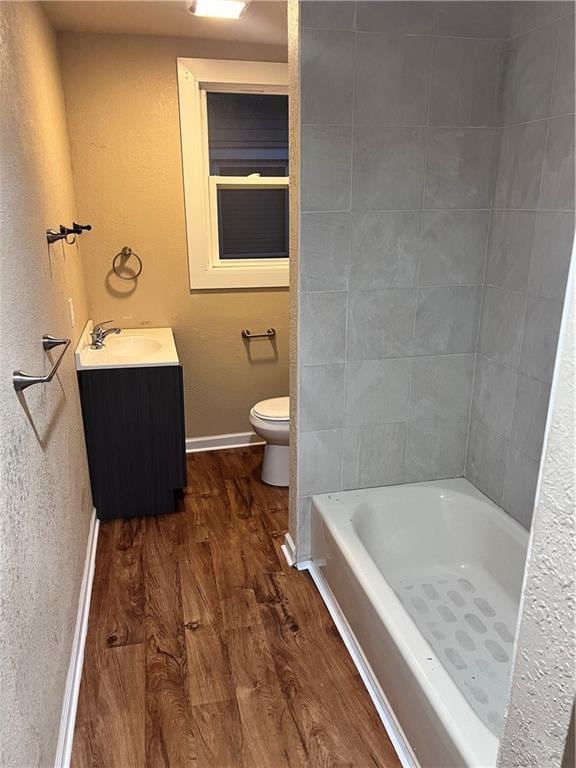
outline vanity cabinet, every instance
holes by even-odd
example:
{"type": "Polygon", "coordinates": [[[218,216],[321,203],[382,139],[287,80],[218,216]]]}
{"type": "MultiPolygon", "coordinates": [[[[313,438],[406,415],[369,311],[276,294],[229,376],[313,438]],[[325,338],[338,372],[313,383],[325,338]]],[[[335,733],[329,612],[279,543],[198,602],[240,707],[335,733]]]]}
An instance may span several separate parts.
{"type": "Polygon", "coordinates": [[[178,365],[90,369],[78,371],[79,384],[93,498],[98,518],[102,520],[174,512],[178,491],[186,486],[186,463],[182,366],[178,365]]]}

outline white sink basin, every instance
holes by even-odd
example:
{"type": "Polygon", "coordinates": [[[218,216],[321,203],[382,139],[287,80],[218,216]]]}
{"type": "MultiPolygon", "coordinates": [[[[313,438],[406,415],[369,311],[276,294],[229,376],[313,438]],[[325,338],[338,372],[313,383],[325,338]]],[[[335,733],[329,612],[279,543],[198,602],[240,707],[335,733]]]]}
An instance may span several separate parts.
{"type": "Polygon", "coordinates": [[[90,345],[91,341],[90,334],[93,328],[93,324],[90,320],[85,328],[75,351],[76,369],[80,370],[114,368],[180,365],[171,328],[138,328],[122,329],[119,334],[109,334],[105,339],[103,347],[99,349],[92,349],[90,345]]]}
{"type": "Polygon", "coordinates": [[[105,343],[109,354],[121,357],[144,357],[156,352],[160,349],[162,345],[157,339],[131,335],[125,336],[122,334],[108,336],[105,343]]]}

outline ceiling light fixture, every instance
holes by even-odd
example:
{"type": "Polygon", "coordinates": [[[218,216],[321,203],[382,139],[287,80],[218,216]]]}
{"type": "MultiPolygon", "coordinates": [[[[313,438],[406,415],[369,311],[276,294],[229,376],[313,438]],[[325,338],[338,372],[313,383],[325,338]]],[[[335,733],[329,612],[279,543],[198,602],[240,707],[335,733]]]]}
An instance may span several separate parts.
{"type": "Polygon", "coordinates": [[[247,3],[245,0],[196,0],[188,5],[188,9],[194,16],[233,19],[238,19],[242,14],[246,7],[247,3]]]}

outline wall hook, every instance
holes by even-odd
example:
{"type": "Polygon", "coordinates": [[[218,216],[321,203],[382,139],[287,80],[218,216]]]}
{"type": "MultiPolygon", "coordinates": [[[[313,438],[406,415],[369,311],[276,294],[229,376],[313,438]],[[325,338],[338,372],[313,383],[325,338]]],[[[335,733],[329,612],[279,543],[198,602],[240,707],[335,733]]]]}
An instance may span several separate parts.
{"type": "Polygon", "coordinates": [[[63,225],[60,225],[59,230],[50,229],[46,230],[46,235],[48,243],[51,244],[63,239],[68,244],[74,244],[77,235],[82,234],[83,231],[89,231],[93,228],[90,224],[84,225],[78,224],[77,222],[73,222],[71,227],[67,227],[63,225]],[[67,240],[70,235],[74,236],[72,240],[67,240]]]}
{"type": "Polygon", "coordinates": [[[67,235],[60,233],[62,232],[52,229],[46,229],[46,235],[48,243],[51,244],[60,240],[64,239],[67,235]]]}
{"type": "Polygon", "coordinates": [[[82,234],[83,231],[91,231],[93,226],[89,224],[85,225],[81,225],[73,221],[72,230],[75,234],[82,234]]]}

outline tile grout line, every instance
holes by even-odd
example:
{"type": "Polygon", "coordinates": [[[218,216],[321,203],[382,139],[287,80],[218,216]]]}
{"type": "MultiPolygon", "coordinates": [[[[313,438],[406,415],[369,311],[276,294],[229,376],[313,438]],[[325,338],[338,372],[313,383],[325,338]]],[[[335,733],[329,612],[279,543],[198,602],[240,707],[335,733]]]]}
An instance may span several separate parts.
{"type": "Polygon", "coordinates": [[[506,123],[502,120],[499,124],[491,123],[474,125],[458,123],[417,123],[413,124],[399,123],[373,123],[357,124],[346,122],[302,122],[302,126],[308,128],[341,128],[362,129],[385,130],[408,130],[429,128],[434,130],[469,131],[485,131],[496,132],[501,130],[526,126],[536,124],[551,119],[574,117],[574,112],[563,112],[556,115],[550,115],[517,122],[506,123]]]}
{"type": "Polygon", "coordinates": [[[352,235],[352,209],[354,169],[354,131],[357,77],[357,65],[358,37],[356,31],[356,24],[357,4],[354,2],[353,25],[354,33],[353,79],[351,113],[352,131],[350,153],[350,188],[348,218],[348,244],[346,273],[347,277],[345,328],[344,335],[344,406],[342,416],[340,458],[340,490],[344,488],[345,464],[344,423],[345,424],[348,399],[348,341],[350,318],[350,278],[352,235]]]}
{"type": "Polygon", "coordinates": [[[394,32],[362,29],[358,29],[353,23],[353,26],[334,27],[320,26],[302,25],[302,29],[329,32],[354,32],[360,35],[364,35],[395,38],[403,37],[425,39],[444,39],[468,41],[505,42],[510,38],[505,37],[483,36],[478,36],[459,34],[449,34],[438,32],[394,32]]]}
{"type": "MultiPolygon", "coordinates": [[[[488,223],[484,256],[483,275],[483,280],[477,329],[475,346],[473,371],[470,394],[468,421],[464,467],[464,476],[467,477],[468,467],[468,456],[472,423],[472,416],[474,400],[474,393],[478,361],[479,349],[480,335],[484,306],[486,283],[486,276],[487,272],[493,221],[493,212],[491,211],[488,218],[488,223]]],[[[496,179],[495,173],[493,183],[493,193],[495,193],[496,179]]]]}
{"type": "Polygon", "coordinates": [[[479,348],[486,293],[486,285],[488,269],[488,263],[492,238],[494,219],[494,210],[503,140],[503,132],[502,123],[504,116],[504,110],[506,79],[506,70],[509,41],[505,40],[502,44],[502,49],[499,59],[500,71],[496,87],[496,106],[499,118],[497,158],[493,173],[490,206],[488,217],[488,229],[486,237],[484,256],[483,274],[479,313],[476,337],[473,372],[471,385],[464,465],[464,476],[468,478],[469,472],[469,455],[472,425],[472,417],[474,409],[476,380],[478,368],[479,348]]]}
{"type": "MultiPolygon", "coordinates": [[[[377,427],[408,424],[408,420],[403,418],[395,418],[397,419],[382,420],[347,424],[341,428],[328,428],[309,430],[302,430],[302,434],[322,434],[336,431],[347,432],[351,432],[360,428],[369,427],[373,426],[377,427]]],[[[466,421],[466,417],[458,416],[426,416],[428,417],[415,418],[410,421],[415,424],[432,423],[451,423],[466,421]]],[[[496,434],[503,436],[492,427],[486,424],[482,419],[478,419],[483,425],[490,429],[496,434]]],[[[311,494],[307,494],[300,498],[304,498],[317,493],[333,493],[339,491],[316,491],[311,494]]],[[[441,478],[431,478],[434,479],[443,479],[441,478]]],[[[418,482],[412,480],[409,482],[418,482]]]]}
{"type": "Polygon", "coordinates": [[[506,363],[496,358],[491,357],[487,354],[478,352],[477,355],[493,364],[510,371],[513,371],[531,380],[550,387],[551,382],[523,372],[510,363],[506,363]]]}
{"type": "Polygon", "coordinates": [[[519,38],[540,30],[545,29],[556,24],[564,19],[574,15],[575,11],[573,9],[567,13],[565,13],[559,16],[549,20],[545,23],[520,32],[515,35],[510,36],[505,40],[508,42],[515,40],[519,38]]]}
{"type": "MultiPolygon", "coordinates": [[[[480,282],[475,282],[471,283],[429,283],[405,285],[389,285],[378,288],[374,288],[364,287],[351,289],[350,291],[329,289],[325,290],[318,289],[304,291],[305,294],[325,294],[350,293],[354,294],[363,293],[373,293],[393,291],[415,291],[419,289],[471,288],[482,288],[484,284],[480,282]]],[[[494,283],[489,283],[488,286],[512,293],[519,294],[524,292],[520,290],[504,287],[494,283]]],[[[540,298],[547,298],[543,294],[540,298]]],[[[540,296],[540,294],[532,294],[535,296],[540,296]]],[[[554,298],[549,300],[555,301],[554,298]]]]}
{"type": "Polygon", "coordinates": [[[512,439],[504,433],[497,430],[491,425],[487,424],[481,417],[477,417],[477,421],[487,430],[494,435],[506,442],[506,453],[508,453],[508,448],[510,448],[530,460],[530,461],[537,462],[537,460],[533,459],[523,448],[512,445],[512,439]]]}
{"type": "MultiPolygon", "coordinates": [[[[555,49],[554,52],[554,63],[552,79],[552,86],[550,90],[547,110],[549,119],[551,119],[552,106],[554,101],[554,95],[556,90],[559,65],[560,49],[560,27],[557,21],[556,23],[555,49]]],[[[548,135],[545,140],[548,141],[548,135]]],[[[538,206],[539,199],[537,203],[538,206]]]]}
{"type": "MultiPolygon", "coordinates": [[[[437,49],[436,38],[433,37],[430,49],[430,61],[427,85],[426,122],[424,127],[425,135],[425,145],[421,195],[420,199],[419,222],[419,231],[418,240],[419,246],[415,292],[415,303],[412,328],[411,343],[410,369],[406,420],[405,425],[405,438],[402,474],[405,483],[408,478],[409,436],[412,411],[414,364],[418,313],[421,295],[420,277],[422,265],[422,241],[424,222],[424,206],[428,173],[428,167],[430,143],[430,124],[434,70],[434,65],[437,49]]],[[[433,8],[432,29],[435,30],[436,26],[438,7],[436,3],[433,8]]]]}
{"type": "MultiPolygon", "coordinates": [[[[532,212],[545,213],[574,213],[575,209],[571,208],[546,209],[544,208],[506,208],[502,207],[488,208],[457,208],[453,207],[433,208],[425,208],[421,209],[408,208],[398,209],[387,208],[375,209],[344,209],[330,210],[326,209],[302,210],[301,213],[308,216],[313,215],[345,213],[381,214],[404,213],[416,213],[421,210],[425,213],[491,213],[492,211],[503,212],[521,212],[528,213],[532,212]]],[[[549,122],[558,118],[548,118],[547,121],[549,122]]],[[[567,117],[574,117],[574,115],[567,115],[567,117]]]]}
{"type": "MultiPolygon", "coordinates": [[[[348,361],[340,360],[333,362],[307,363],[302,366],[304,368],[314,368],[329,367],[343,365],[347,362],[351,364],[375,362],[424,359],[434,358],[434,359],[462,357],[473,357],[476,355],[501,367],[509,370],[516,371],[527,378],[550,387],[550,381],[520,371],[512,365],[502,361],[487,354],[478,352],[459,352],[445,352],[437,353],[429,352],[411,355],[365,358],[355,358],[348,361]]],[[[338,429],[341,427],[330,427],[329,429],[338,429]]]]}

